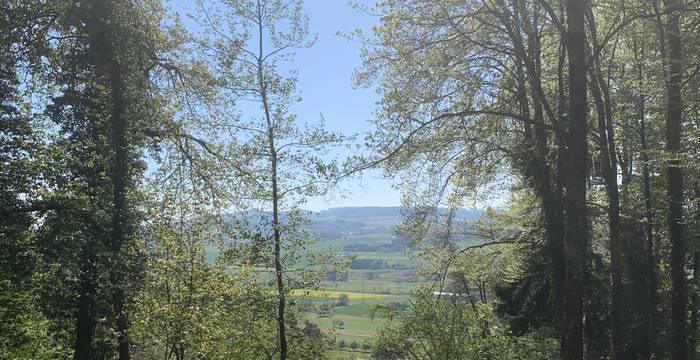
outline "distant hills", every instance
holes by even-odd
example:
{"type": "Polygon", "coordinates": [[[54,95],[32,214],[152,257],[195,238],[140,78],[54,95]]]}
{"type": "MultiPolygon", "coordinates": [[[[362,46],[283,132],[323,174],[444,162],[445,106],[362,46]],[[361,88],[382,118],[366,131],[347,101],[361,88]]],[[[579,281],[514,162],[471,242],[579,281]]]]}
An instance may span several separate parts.
{"type": "MultiPolygon", "coordinates": [[[[331,216],[339,218],[349,219],[372,218],[382,217],[402,220],[401,207],[384,207],[370,206],[368,207],[341,207],[331,208],[318,212],[314,212],[315,215],[322,218],[331,216]]],[[[456,216],[461,220],[472,220],[481,217],[483,210],[479,209],[470,210],[464,209],[458,209],[456,216]]]]}
{"type": "MultiPolygon", "coordinates": [[[[402,252],[410,247],[408,239],[395,234],[395,228],[404,220],[401,207],[372,207],[339,207],[318,211],[304,211],[311,223],[304,226],[318,236],[318,248],[349,252],[402,252]]],[[[461,221],[468,221],[480,218],[484,214],[482,209],[459,209],[456,214],[457,219],[461,221]]],[[[261,213],[250,212],[246,214],[250,222],[249,226],[255,226],[260,223],[261,213]]],[[[213,247],[207,251],[214,254],[218,251],[213,247]]],[[[284,222],[286,213],[280,214],[284,222]]]]}
{"type": "MultiPolygon", "coordinates": [[[[337,250],[352,251],[404,251],[407,245],[407,240],[395,234],[394,230],[404,219],[401,207],[341,207],[331,208],[317,212],[313,211],[304,211],[310,222],[306,227],[318,236],[321,247],[330,245],[337,250]]],[[[461,221],[467,221],[480,218],[484,210],[477,209],[471,210],[459,209],[456,214],[456,218],[461,221]]],[[[248,219],[250,226],[255,226],[261,222],[261,213],[250,212],[245,215],[248,219]]],[[[286,213],[280,214],[284,222],[286,213]]]]}
{"type": "MultiPolygon", "coordinates": [[[[397,251],[406,247],[406,240],[394,234],[394,228],[403,221],[402,207],[338,207],[316,212],[309,212],[310,223],[309,228],[320,237],[321,242],[341,242],[345,251],[373,251],[372,249],[384,251],[397,251]]],[[[483,210],[477,209],[473,210],[459,209],[456,214],[457,219],[462,221],[475,220],[482,216],[483,210]]]]}

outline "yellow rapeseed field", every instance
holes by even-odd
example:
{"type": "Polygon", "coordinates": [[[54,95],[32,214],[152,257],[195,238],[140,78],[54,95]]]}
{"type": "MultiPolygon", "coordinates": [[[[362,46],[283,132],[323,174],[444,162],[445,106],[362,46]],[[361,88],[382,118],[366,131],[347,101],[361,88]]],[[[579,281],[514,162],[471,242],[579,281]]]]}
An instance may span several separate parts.
{"type": "Polygon", "coordinates": [[[393,296],[392,295],[382,294],[368,293],[354,292],[348,291],[326,290],[317,290],[295,289],[290,293],[294,296],[322,297],[337,298],[341,293],[347,294],[350,300],[365,299],[381,299],[393,296]]]}

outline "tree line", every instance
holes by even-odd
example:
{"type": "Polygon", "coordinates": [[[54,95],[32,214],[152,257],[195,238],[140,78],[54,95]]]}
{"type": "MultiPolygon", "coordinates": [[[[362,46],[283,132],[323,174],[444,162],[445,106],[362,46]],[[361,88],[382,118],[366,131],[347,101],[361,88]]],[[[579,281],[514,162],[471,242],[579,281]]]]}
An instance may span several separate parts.
{"type": "Polygon", "coordinates": [[[327,151],[348,141],[344,136],[324,130],[322,119],[297,120],[288,108],[299,99],[294,72],[279,70],[279,62],[291,59],[295,51],[313,44],[300,1],[197,1],[188,17],[179,17],[157,0],[9,1],[0,4],[2,41],[2,176],[2,220],[0,227],[2,250],[2,338],[0,357],[11,359],[123,359],[284,358],[323,357],[331,341],[317,326],[301,319],[289,294],[292,289],[316,287],[322,275],[345,260],[307,250],[315,238],[303,226],[307,221],[299,206],[310,196],[324,193],[343,168],[327,151]]]}
{"type": "Polygon", "coordinates": [[[372,345],[377,359],[432,358],[694,359],[699,352],[700,272],[700,78],[700,7],[692,0],[591,1],[581,0],[380,0],[374,6],[353,5],[379,18],[372,35],[350,34],[363,43],[362,64],[353,77],[357,85],[379,89],[374,130],[366,135],[367,155],[338,160],[333,154],[358,140],[324,129],[323,119],[299,119],[289,109],[299,98],[295,72],[286,69],[295,52],[315,42],[300,1],[260,0],[194,1],[191,16],[181,19],[157,0],[3,1],[0,7],[0,200],[0,333],[0,357],[14,359],[219,359],[324,358],[334,342],[299,313],[292,289],[319,287],[323,274],[348,266],[346,258],[311,251],[314,237],[307,229],[303,203],[310,197],[329,193],[339,181],[367,168],[378,167],[403,186],[406,221],[396,230],[411,240],[425,263],[424,280],[407,309],[377,308],[389,320],[372,345]],[[467,223],[455,220],[455,213],[471,200],[484,200],[501,188],[511,194],[500,211],[488,210],[482,219],[467,223]]]}
{"type": "MultiPolygon", "coordinates": [[[[494,280],[492,284],[501,312],[519,332],[531,333],[547,326],[560,343],[558,356],[565,359],[598,358],[633,359],[665,358],[680,359],[696,358],[697,346],[698,135],[697,56],[699,18],[696,1],[545,1],[380,1],[375,8],[365,10],[382,15],[373,37],[365,37],[364,66],[355,74],[358,85],[379,86],[382,95],[372,144],[388,173],[405,174],[409,208],[417,209],[412,229],[418,242],[437,237],[430,224],[445,231],[453,225],[435,220],[451,216],[439,213],[435,204],[462,205],[467,200],[507,185],[515,195],[507,206],[511,216],[527,205],[538,215],[529,220],[538,224],[536,237],[519,218],[510,218],[510,231],[496,236],[488,229],[486,239],[501,251],[505,242],[518,246],[530,257],[521,260],[525,272],[508,281],[494,280]]],[[[467,249],[457,247],[450,253],[438,255],[442,263],[467,249]]],[[[437,245],[427,244],[434,255],[437,245]]]]}

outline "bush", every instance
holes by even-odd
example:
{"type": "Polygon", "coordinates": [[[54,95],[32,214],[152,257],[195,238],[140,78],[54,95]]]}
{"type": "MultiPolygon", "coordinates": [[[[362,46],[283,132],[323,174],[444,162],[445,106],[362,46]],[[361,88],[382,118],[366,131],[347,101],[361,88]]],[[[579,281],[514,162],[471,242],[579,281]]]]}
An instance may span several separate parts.
{"type": "Polygon", "coordinates": [[[332,320],[333,328],[342,329],[345,327],[344,321],[340,319],[334,319],[332,320]]]}
{"type": "Polygon", "coordinates": [[[341,349],[343,349],[347,347],[347,342],[345,340],[341,339],[338,343],[338,347],[341,349]]]}
{"type": "Polygon", "coordinates": [[[344,293],[342,293],[338,295],[338,300],[337,298],[336,306],[347,306],[349,303],[349,298],[348,294],[344,293]]]}

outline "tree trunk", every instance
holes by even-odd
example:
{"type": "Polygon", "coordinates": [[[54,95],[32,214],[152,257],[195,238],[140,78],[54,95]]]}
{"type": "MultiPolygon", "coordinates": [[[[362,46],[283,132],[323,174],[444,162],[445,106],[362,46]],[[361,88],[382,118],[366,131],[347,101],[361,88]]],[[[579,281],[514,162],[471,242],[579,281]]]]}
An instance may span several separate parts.
{"type": "Polygon", "coordinates": [[[260,3],[258,0],[257,7],[257,20],[259,41],[258,45],[259,49],[257,65],[257,70],[258,80],[267,129],[268,145],[270,153],[270,162],[273,217],[272,222],[273,230],[274,252],[274,262],[276,279],[278,302],[278,312],[277,316],[278,334],[278,341],[280,360],[287,360],[287,355],[286,320],[285,316],[286,298],[284,284],[281,245],[281,225],[279,215],[280,195],[278,185],[278,175],[277,168],[278,164],[277,151],[275,144],[275,124],[272,118],[270,106],[268,99],[266,81],[264,77],[263,48],[263,19],[260,7],[260,3]]]}
{"type": "Polygon", "coordinates": [[[615,154],[612,150],[614,145],[612,135],[607,132],[607,121],[609,121],[606,111],[607,106],[604,101],[601,92],[602,85],[598,73],[600,69],[595,65],[591,80],[591,93],[594,97],[597,113],[597,124],[599,147],[599,152],[602,174],[608,199],[608,216],[609,248],[611,267],[611,295],[610,326],[612,345],[612,353],[613,359],[624,359],[628,358],[626,339],[625,320],[624,312],[630,304],[625,304],[623,284],[623,262],[622,255],[624,251],[621,227],[619,193],[616,170],[617,166],[615,154]]]}
{"type": "Polygon", "coordinates": [[[588,224],[586,198],[588,153],[587,144],[587,68],[585,51],[586,43],[584,20],[588,3],[584,0],[566,0],[567,28],[566,40],[568,57],[569,83],[569,122],[567,142],[567,158],[565,212],[565,226],[566,292],[564,306],[564,327],[562,335],[562,357],[568,360],[583,359],[583,306],[588,240],[588,224]]]}
{"type": "Polygon", "coordinates": [[[81,281],[78,292],[78,297],[77,301],[74,352],[73,360],[92,360],[94,357],[92,343],[96,323],[94,311],[97,288],[92,275],[97,271],[91,268],[94,261],[90,261],[91,256],[87,254],[83,254],[84,263],[86,266],[81,271],[81,281]]]}
{"type": "MultiPolygon", "coordinates": [[[[565,255],[561,211],[561,203],[552,185],[551,168],[547,162],[548,144],[548,136],[544,126],[535,124],[534,134],[535,140],[535,162],[536,168],[534,175],[538,192],[541,199],[543,211],[545,216],[545,229],[548,241],[547,246],[551,263],[552,283],[554,297],[555,315],[555,325],[561,329],[562,327],[565,292],[565,255]]],[[[535,121],[540,124],[545,122],[542,107],[542,99],[535,95],[535,121]]],[[[535,72],[531,76],[534,88],[541,88],[539,82],[541,71],[540,61],[536,61],[535,72]]],[[[539,39],[537,39],[537,54],[539,58],[539,39]]]]}
{"type": "Polygon", "coordinates": [[[123,288],[123,271],[120,259],[122,247],[126,241],[128,229],[127,185],[129,180],[128,167],[127,139],[126,134],[127,122],[124,114],[124,107],[122,81],[120,65],[114,54],[112,46],[110,62],[110,81],[112,104],[112,135],[113,157],[112,181],[113,191],[112,236],[112,253],[115,265],[111,271],[111,278],[113,289],[113,305],[116,316],[116,325],[118,341],[119,360],[130,360],[129,324],[125,308],[125,292],[123,288]]]}
{"type": "MultiPolygon", "coordinates": [[[[273,150],[272,169],[273,203],[274,250],[274,258],[278,298],[278,319],[280,356],[280,360],[285,360],[287,357],[287,348],[285,311],[286,303],[283,274],[281,247],[281,239],[279,213],[279,193],[277,183],[277,160],[273,150]]],[[[274,141],[270,140],[271,147],[274,148],[274,141]]],[[[272,128],[269,132],[272,133],[272,128]]]]}
{"type": "Polygon", "coordinates": [[[95,35],[104,42],[99,45],[97,57],[103,59],[96,65],[103,70],[108,79],[111,103],[110,114],[112,156],[111,161],[112,208],[111,241],[111,264],[109,273],[111,285],[112,305],[115,315],[115,326],[117,334],[119,360],[130,360],[129,323],[125,307],[126,301],[124,286],[125,275],[121,251],[128,237],[128,220],[127,189],[129,181],[128,158],[127,120],[125,114],[124,92],[121,65],[114,47],[118,41],[118,35],[114,25],[119,20],[115,17],[117,10],[113,1],[103,1],[98,12],[101,33],[95,35]]]}
{"type": "Polygon", "coordinates": [[[668,162],[666,171],[667,179],[667,189],[669,238],[671,246],[670,266],[671,270],[671,331],[672,359],[677,360],[687,360],[687,341],[686,313],[687,289],[685,271],[686,243],[683,234],[683,178],[679,156],[680,148],[682,112],[682,97],[681,92],[682,70],[682,47],[679,24],[680,13],[678,0],[669,0],[667,4],[668,16],[668,32],[667,30],[669,75],[667,86],[666,149],[670,158],[668,162]]]}
{"type": "MultiPolygon", "coordinates": [[[[643,272],[645,280],[648,285],[646,294],[645,295],[647,328],[645,333],[649,334],[648,341],[648,357],[652,357],[656,350],[656,264],[656,257],[654,251],[653,222],[653,212],[651,192],[651,184],[649,166],[648,146],[646,138],[646,96],[642,91],[637,102],[640,131],[640,136],[642,171],[642,188],[645,208],[644,223],[644,236],[645,240],[644,253],[644,257],[646,261],[646,265],[643,272]]],[[[635,59],[637,71],[637,81],[641,90],[644,84],[643,63],[639,56],[640,51],[637,47],[635,37],[635,59]]]]}
{"type": "Polygon", "coordinates": [[[511,35],[518,51],[520,65],[518,69],[518,76],[521,105],[521,115],[526,118],[530,118],[529,105],[523,69],[527,72],[527,81],[532,97],[532,105],[534,109],[534,125],[525,124],[524,128],[525,140],[528,154],[525,154],[526,175],[531,181],[536,193],[540,200],[544,216],[546,244],[551,264],[551,283],[554,300],[554,325],[561,330],[564,292],[564,276],[565,272],[563,234],[560,209],[561,203],[552,185],[552,169],[547,160],[548,150],[548,135],[544,126],[545,118],[543,110],[545,99],[541,85],[541,63],[540,58],[541,50],[540,37],[536,32],[538,28],[537,17],[529,18],[524,2],[518,1],[513,1],[513,23],[511,29],[511,35]],[[528,35],[526,41],[521,37],[523,32],[528,35]],[[535,153],[529,153],[533,147],[535,153]]]}
{"type": "Polygon", "coordinates": [[[109,174],[112,188],[111,229],[108,240],[104,240],[111,253],[109,267],[110,289],[112,306],[114,311],[118,345],[118,355],[120,360],[130,360],[129,324],[125,308],[126,299],[123,281],[125,279],[121,252],[128,235],[128,220],[127,189],[129,181],[128,160],[127,120],[124,115],[125,109],[122,69],[115,48],[119,34],[114,25],[119,21],[115,18],[118,10],[114,1],[97,1],[90,4],[86,29],[91,49],[91,55],[95,68],[95,74],[98,81],[104,81],[110,92],[109,103],[109,121],[111,153],[109,174]]]}

